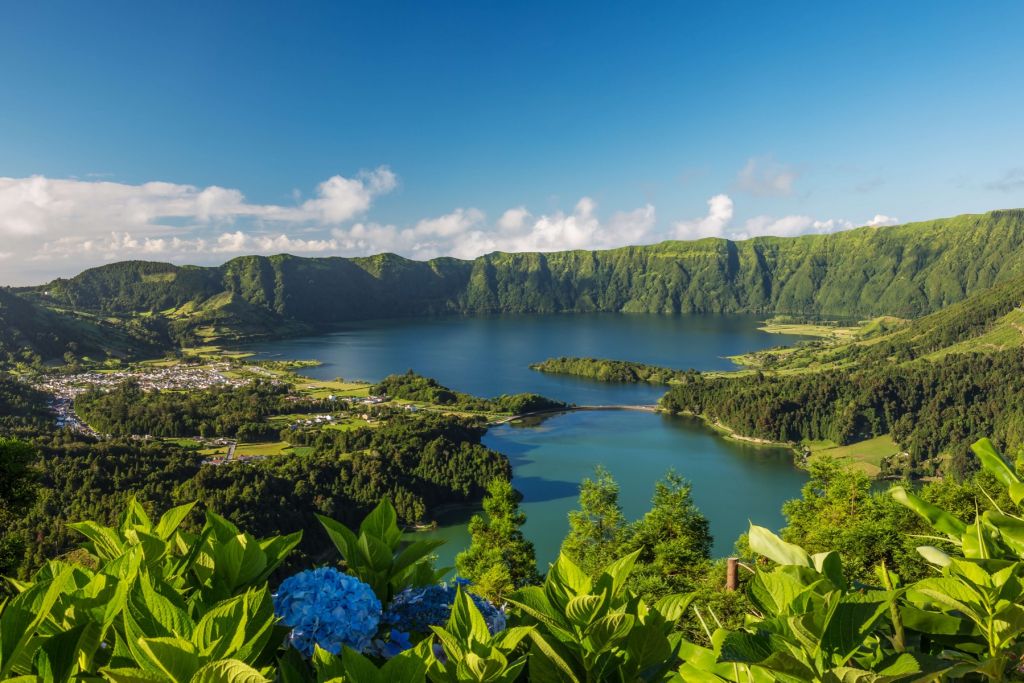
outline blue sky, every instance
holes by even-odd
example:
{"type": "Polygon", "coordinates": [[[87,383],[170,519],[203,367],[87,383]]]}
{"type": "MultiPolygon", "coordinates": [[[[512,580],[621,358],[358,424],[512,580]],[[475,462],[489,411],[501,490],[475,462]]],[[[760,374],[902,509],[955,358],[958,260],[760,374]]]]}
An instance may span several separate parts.
{"type": "Polygon", "coordinates": [[[492,3],[104,3],[9,3],[0,10],[0,265],[7,283],[34,282],[106,261],[132,257],[211,264],[241,253],[353,254],[389,250],[420,258],[441,254],[470,256],[494,249],[601,247],[679,237],[799,234],[1024,205],[1024,47],[1019,37],[1024,3],[492,3]]]}

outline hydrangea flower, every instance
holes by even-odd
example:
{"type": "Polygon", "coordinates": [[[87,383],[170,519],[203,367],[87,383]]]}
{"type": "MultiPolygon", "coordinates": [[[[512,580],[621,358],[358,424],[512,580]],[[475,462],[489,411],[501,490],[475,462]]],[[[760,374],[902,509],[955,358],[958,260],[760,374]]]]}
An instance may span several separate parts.
{"type": "Polygon", "coordinates": [[[289,643],[307,657],[312,656],[315,644],[334,654],[339,654],[343,645],[362,652],[369,644],[379,625],[381,616],[381,604],[371,588],[366,583],[332,568],[319,568],[298,573],[283,581],[273,596],[275,612],[291,630],[289,643]]]}
{"type": "MultiPolygon", "coordinates": [[[[384,614],[382,622],[387,625],[398,627],[405,631],[427,632],[431,625],[442,626],[446,624],[450,616],[458,585],[465,585],[466,581],[457,579],[453,585],[442,584],[404,590],[395,597],[384,614]]],[[[470,597],[483,616],[492,635],[504,630],[506,626],[504,613],[485,599],[469,592],[470,597]]]]}
{"type": "Polygon", "coordinates": [[[412,648],[413,644],[410,639],[410,634],[396,629],[391,629],[386,640],[383,638],[374,639],[371,644],[364,652],[364,654],[374,655],[386,659],[390,659],[404,651],[412,648]]]}

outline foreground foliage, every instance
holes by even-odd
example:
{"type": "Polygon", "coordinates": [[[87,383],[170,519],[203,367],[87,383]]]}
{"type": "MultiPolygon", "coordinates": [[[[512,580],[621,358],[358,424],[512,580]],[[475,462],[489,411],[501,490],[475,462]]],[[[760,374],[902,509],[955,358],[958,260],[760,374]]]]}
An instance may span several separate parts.
{"type": "Polygon", "coordinates": [[[541,585],[526,585],[508,595],[502,610],[473,594],[472,585],[437,586],[443,571],[432,566],[432,542],[403,543],[394,508],[383,500],[355,531],[326,517],[320,520],[343,558],[338,567],[299,572],[271,592],[270,579],[299,541],[299,534],[257,539],[209,511],[199,534],[182,530],[192,505],[174,507],[154,522],[133,499],[113,528],[86,520],[73,526],[85,539],[82,556],[47,562],[28,582],[10,581],[17,594],[0,607],[0,677],[31,681],[109,680],[119,682],[171,681],[175,683],[349,681],[604,681],[876,683],[949,680],[988,681],[1019,680],[1024,643],[1024,517],[1013,511],[1024,501],[1024,484],[986,439],[973,446],[982,465],[1013,508],[994,506],[968,520],[903,488],[894,487],[891,497],[933,528],[917,551],[934,570],[926,578],[910,583],[881,563],[870,581],[851,582],[837,551],[810,553],[753,524],[746,541],[759,558],[745,586],[751,609],[741,624],[723,626],[714,610],[696,606],[697,593],[670,593],[655,600],[644,599],[631,587],[643,546],[589,572],[564,554],[550,567],[541,585]],[[689,640],[680,627],[688,612],[696,615],[707,635],[703,644],[689,640]]]}

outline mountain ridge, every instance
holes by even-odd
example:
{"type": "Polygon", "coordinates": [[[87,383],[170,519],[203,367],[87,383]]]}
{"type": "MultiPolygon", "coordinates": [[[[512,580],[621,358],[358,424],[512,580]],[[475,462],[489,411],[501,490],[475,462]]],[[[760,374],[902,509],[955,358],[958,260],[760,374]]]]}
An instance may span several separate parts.
{"type": "Polygon", "coordinates": [[[389,253],[363,257],[238,256],[218,266],[184,266],[148,261],[127,261],[91,268],[73,277],[19,290],[21,296],[39,305],[113,316],[162,320],[176,345],[315,332],[352,320],[455,314],[594,312],[799,314],[809,316],[865,317],[885,314],[909,318],[925,315],[1024,272],[1024,209],[1011,209],[884,227],[864,227],[836,233],[790,237],[758,237],[741,241],[713,238],[591,251],[491,253],[469,261],[445,257],[420,262],[389,253]]]}

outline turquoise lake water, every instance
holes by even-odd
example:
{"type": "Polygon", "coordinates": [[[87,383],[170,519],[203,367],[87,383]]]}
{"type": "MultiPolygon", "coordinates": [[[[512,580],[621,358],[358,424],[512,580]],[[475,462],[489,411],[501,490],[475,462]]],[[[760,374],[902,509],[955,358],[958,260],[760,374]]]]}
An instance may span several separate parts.
{"type": "MultiPolygon", "coordinates": [[[[378,380],[388,374],[412,369],[455,389],[483,396],[530,391],[581,405],[654,404],[665,387],[604,383],[531,371],[528,364],[554,356],[587,356],[631,360],[673,367],[712,370],[733,368],[726,356],[792,342],[795,338],[759,332],[756,318],[745,316],[606,314],[538,316],[462,317],[357,323],[326,335],[268,342],[248,347],[268,357],[318,359],[323,365],[302,370],[311,377],[378,380]]],[[[671,468],[692,482],[694,500],[710,521],[716,556],[726,556],[749,520],[775,529],[782,525],[781,504],[798,495],[806,476],[793,465],[792,453],[785,449],[760,447],[724,440],[696,420],[642,412],[617,410],[571,412],[489,430],[483,444],[508,455],[513,467],[513,484],[524,494],[523,509],[528,518],[524,531],[535,544],[542,568],[557,555],[559,542],[568,529],[567,512],[576,506],[579,482],[601,464],[610,470],[621,487],[621,502],[627,518],[636,518],[648,509],[655,482],[671,468]]],[[[469,542],[465,526],[472,509],[451,510],[440,518],[441,529],[416,535],[449,539],[439,554],[445,564],[469,542]]]]}

